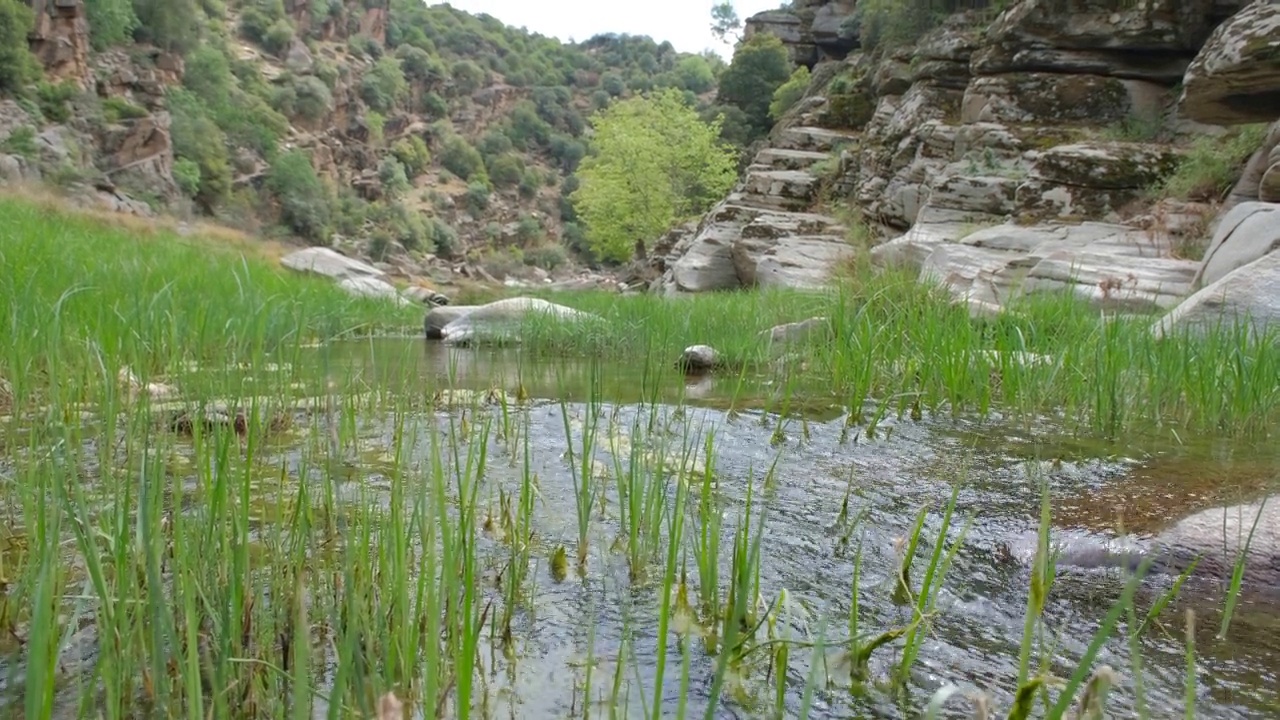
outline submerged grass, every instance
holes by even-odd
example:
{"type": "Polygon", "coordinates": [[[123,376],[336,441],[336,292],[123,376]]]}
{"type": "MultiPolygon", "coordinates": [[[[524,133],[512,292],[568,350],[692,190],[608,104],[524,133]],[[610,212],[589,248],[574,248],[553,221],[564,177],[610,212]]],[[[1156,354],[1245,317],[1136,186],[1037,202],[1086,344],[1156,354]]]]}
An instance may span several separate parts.
{"type": "MultiPolygon", "coordinates": [[[[313,350],[322,362],[300,363],[304,347],[345,333],[370,331],[401,316],[384,304],[349,299],[326,283],[283,274],[254,259],[164,238],[142,241],[74,219],[0,202],[12,223],[0,230],[0,327],[14,343],[0,358],[0,373],[14,387],[14,409],[0,435],[6,451],[0,465],[0,715],[17,717],[371,718],[388,690],[428,717],[506,717],[518,713],[525,643],[555,609],[538,602],[544,573],[568,587],[566,542],[575,543],[582,592],[591,593],[585,670],[534,667],[535,676],[587,678],[567,711],[586,717],[666,716],[715,718],[726,705],[752,717],[806,717],[819,703],[837,713],[913,702],[913,668],[928,652],[927,635],[946,607],[939,599],[970,523],[954,530],[959,483],[943,505],[937,537],[924,530],[936,507],[921,507],[890,590],[864,585],[860,516],[841,509],[836,546],[860,537],[849,583],[848,638],[830,637],[825,613],[813,633],[791,615],[790,594],[762,575],[780,453],[762,477],[734,478],[720,471],[717,428],[692,423],[684,408],[641,402],[629,417],[607,404],[595,381],[586,403],[559,403],[564,444],[530,439],[534,413],[558,410],[481,393],[439,393],[410,369],[368,394],[365,380],[328,365],[325,344],[313,350]],[[217,411],[170,407],[116,382],[121,368],[174,382],[184,401],[266,396],[217,411]],[[602,650],[596,633],[610,605],[625,619],[616,648],[602,650]],[[562,456],[572,497],[549,497],[542,478],[562,456]],[[282,427],[276,420],[288,397],[319,397],[282,427]],[[908,615],[890,623],[865,610],[888,605],[896,590],[908,615]],[[603,658],[615,663],[611,677],[592,669],[603,658]]],[[[776,295],[699,299],[678,315],[651,300],[583,306],[608,312],[617,326],[592,336],[544,326],[530,329],[531,345],[645,359],[647,383],[662,384],[666,355],[694,333],[743,359],[763,360],[755,328],[820,312],[837,319],[832,341],[807,348],[808,374],[829,373],[833,396],[902,411],[972,406],[975,397],[1033,411],[1063,398],[1127,422],[1132,378],[1123,372],[1125,337],[1054,306],[1030,308],[1030,322],[976,327],[917,289],[887,281],[834,296],[776,295]],[[993,388],[989,368],[963,370],[987,349],[1059,351],[1102,380],[1065,379],[1014,363],[993,388]]],[[[1110,677],[1093,663],[1123,617],[1138,618],[1131,580],[1061,689],[1032,667],[1055,653],[1039,645],[1052,578],[1047,554],[1039,553],[1032,576],[1018,676],[1003,678],[1016,718],[1040,700],[1052,719],[1105,695],[1110,677]]],[[[1269,355],[1229,355],[1244,379],[1261,376],[1269,355]]],[[[1256,393],[1230,400],[1264,416],[1269,408],[1256,393]]],[[[1194,646],[1188,646],[1187,703],[1194,703],[1194,646]]],[[[1195,394],[1171,408],[1209,413],[1195,394]]],[[[933,717],[950,694],[938,694],[926,710],[933,717]]],[[[805,392],[804,384],[787,380],[783,392],[805,392]]],[[[1048,547],[1047,503],[1041,545],[1048,547]]]]}

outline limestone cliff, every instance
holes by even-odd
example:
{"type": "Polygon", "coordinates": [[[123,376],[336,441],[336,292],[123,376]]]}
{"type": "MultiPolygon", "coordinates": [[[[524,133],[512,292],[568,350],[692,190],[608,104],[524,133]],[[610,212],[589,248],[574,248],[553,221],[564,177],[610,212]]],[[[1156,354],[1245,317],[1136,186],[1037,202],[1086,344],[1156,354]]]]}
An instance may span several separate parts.
{"type": "Polygon", "coordinates": [[[775,284],[819,286],[863,244],[878,264],[905,264],[945,286],[976,312],[993,312],[1018,293],[1065,288],[1102,305],[1137,311],[1174,307],[1194,289],[1202,252],[1227,191],[1252,154],[1232,202],[1273,197],[1280,153],[1259,124],[1280,118],[1276,5],[1218,0],[1158,0],[1137,4],[1112,0],[1020,0],[1001,10],[972,1],[908,45],[888,41],[865,49],[852,39],[816,52],[816,18],[846,15],[840,26],[868,28],[868,19],[844,3],[799,4],[804,10],[765,14],[747,21],[753,32],[777,32],[800,62],[816,61],[811,88],[776,128],[735,192],[674,243],[670,254],[658,260],[664,275],[655,285],[668,293],[775,284]]]}

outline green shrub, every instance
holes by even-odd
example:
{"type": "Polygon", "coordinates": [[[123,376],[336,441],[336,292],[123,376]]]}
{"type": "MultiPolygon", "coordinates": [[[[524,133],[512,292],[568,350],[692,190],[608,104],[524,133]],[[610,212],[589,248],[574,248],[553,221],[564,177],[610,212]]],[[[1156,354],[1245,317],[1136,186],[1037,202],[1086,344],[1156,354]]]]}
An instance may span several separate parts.
{"type": "Polygon", "coordinates": [[[28,158],[34,158],[38,152],[38,147],[36,143],[36,132],[33,126],[24,125],[15,128],[0,146],[3,152],[28,158]]]}
{"type": "Polygon", "coordinates": [[[139,119],[149,115],[149,111],[145,108],[132,103],[123,97],[114,96],[106,98],[102,101],[104,117],[108,122],[119,122],[120,120],[139,119]]]}
{"type": "Polygon", "coordinates": [[[481,182],[471,182],[468,187],[465,197],[465,205],[472,214],[477,214],[487,209],[489,203],[491,192],[488,186],[481,182]]]}
{"type": "Polygon", "coordinates": [[[469,60],[460,60],[451,67],[450,72],[455,93],[459,95],[470,95],[485,85],[487,81],[487,73],[475,63],[469,60]]]}
{"type": "Polygon", "coordinates": [[[543,228],[541,224],[537,219],[527,215],[522,215],[517,224],[517,238],[523,244],[527,244],[539,239],[543,236],[543,228]]]}
{"type": "Polygon", "coordinates": [[[437,119],[445,117],[448,113],[448,105],[445,99],[437,93],[433,92],[428,92],[422,96],[420,103],[421,107],[421,112],[431,119],[437,119]]]}
{"type": "Polygon", "coordinates": [[[379,164],[378,175],[380,181],[387,196],[392,198],[399,197],[411,187],[404,166],[393,156],[383,157],[379,164]]]}
{"type": "Polygon", "coordinates": [[[480,140],[478,147],[479,150],[485,158],[493,158],[509,152],[514,148],[513,144],[510,138],[500,129],[491,129],[485,133],[480,140]]]}
{"type": "Polygon", "coordinates": [[[134,3],[129,0],[88,0],[84,6],[92,48],[100,51],[112,46],[120,45],[132,39],[135,29],[139,27],[139,20],[135,12],[134,3]]]}
{"type": "Polygon", "coordinates": [[[296,96],[294,109],[297,116],[311,122],[316,122],[326,117],[333,110],[333,98],[328,86],[319,77],[308,75],[296,79],[293,85],[296,96]]]}
{"type": "Polygon", "coordinates": [[[1243,165],[1261,145],[1267,130],[1267,124],[1255,124],[1236,127],[1222,137],[1201,137],[1196,140],[1189,153],[1183,157],[1174,173],[1167,178],[1157,190],[1159,194],[1169,197],[1198,200],[1219,200],[1228,192],[1238,179],[1243,165]]]}
{"type": "MultiPolygon", "coordinates": [[[[525,170],[520,179],[519,190],[520,195],[526,199],[535,197],[542,183],[542,179],[536,169],[530,168],[525,170]]],[[[554,179],[554,173],[549,173],[547,178],[554,179]]]]}
{"type": "Polygon", "coordinates": [[[413,178],[422,174],[429,168],[431,160],[430,152],[425,142],[419,136],[412,136],[398,141],[392,149],[394,155],[404,167],[408,177],[413,178]]]}
{"type": "Polygon", "coordinates": [[[801,99],[810,82],[810,72],[807,66],[801,65],[791,74],[789,79],[774,91],[769,108],[769,117],[776,122],[792,107],[801,99]]]}
{"type": "Polygon", "coordinates": [[[488,176],[495,186],[502,187],[516,186],[521,180],[525,170],[523,160],[515,155],[508,153],[491,158],[487,163],[488,176]]]}
{"type": "Polygon", "coordinates": [[[27,36],[34,25],[34,13],[22,0],[0,0],[0,93],[13,94],[18,93],[41,76],[41,67],[29,49],[27,36]]]}
{"type": "Polygon", "coordinates": [[[386,56],[379,60],[361,79],[361,98],[373,109],[383,113],[390,112],[398,105],[408,92],[408,84],[398,59],[392,56],[386,56]]]}
{"type": "Polygon", "coordinates": [[[225,200],[231,188],[232,176],[227,152],[225,135],[212,118],[208,108],[200,98],[190,91],[182,88],[172,88],[167,95],[167,104],[171,114],[171,135],[175,156],[195,163],[198,168],[199,186],[193,196],[207,212],[211,212],[225,200]]]}
{"type": "Polygon", "coordinates": [[[364,119],[365,125],[368,131],[368,142],[373,145],[377,146],[382,144],[384,136],[384,131],[386,119],[381,113],[370,110],[365,114],[364,119]]]}
{"type": "Polygon", "coordinates": [[[187,197],[195,198],[200,191],[201,179],[201,173],[199,165],[193,160],[183,157],[175,160],[172,172],[173,177],[179,188],[187,197]]]}
{"type": "Polygon", "coordinates": [[[270,53],[277,56],[282,56],[292,43],[295,35],[295,29],[291,22],[284,18],[280,18],[272,23],[261,39],[262,46],[270,53]]]}
{"type": "Polygon", "coordinates": [[[67,122],[71,116],[70,102],[80,91],[76,85],[68,81],[56,83],[41,82],[37,87],[37,103],[41,113],[48,120],[59,123],[67,122]]]}
{"type": "Polygon", "coordinates": [[[455,257],[458,250],[458,239],[456,231],[446,222],[438,218],[432,218],[429,222],[429,235],[435,247],[435,253],[446,259],[455,257]]]}
{"type": "Polygon", "coordinates": [[[329,238],[330,208],[329,195],[315,172],[308,154],[300,150],[292,150],[277,157],[270,167],[266,179],[266,187],[274,196],[280,207],[282,222],[296,234],[314,243],[326,244],[329,238]]]}
{"type": "Polygon", "coordinates": [[[541,268],[548,271],[553,271],[567,264],[569,259],[566,249],[561,245],[556,244],[552,245],[542,245],[524,250],[524,262],[528,265],[541,268]]]}
{"type": "MultiPolygon", "coordinates": [[[[197,45],[201,31],[201,21],[197,8],[197,0],[132,0],[132,7],[139,21],[133,31],[134,41],[149,43],[168,51],[185,54],[197,45]]],[[[215,9],[217,18],[225,14],[225,7],[215,9]]]]}
{"type": "Polygon", "coordinates": [[[457,135],[451,135],[445,140],[443,148],[440,154],[440,163],[448,170],[464,180],[470,180],[484,169],[484,163],[481,154],[463,138],[457,135]]]}

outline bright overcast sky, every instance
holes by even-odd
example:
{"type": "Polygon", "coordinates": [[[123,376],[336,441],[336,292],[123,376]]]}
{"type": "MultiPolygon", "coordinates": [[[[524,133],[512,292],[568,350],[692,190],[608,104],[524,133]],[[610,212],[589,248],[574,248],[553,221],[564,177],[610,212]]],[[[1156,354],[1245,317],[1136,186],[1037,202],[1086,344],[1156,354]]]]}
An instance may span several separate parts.
{"type": "MultiPolygon", "coordinates": [[[[668,41],[679,51],[696,53],[711,48],[728,59],[732,52],[732,45],[720,44],[710,32],[710,10],[715,0],[521,0],[450,0],[449,5],[475,14],[487,13],[510,25],[567,41],[583,41],[596,34],[605,33],[648,35],[659,42],[668,41]]],[[[744,19],[758,12],[776,8],[783,4],[781,0],[735,0],[734,4],[740,18],[744,19]]],[[[427,0],[428,4],[442,4],[440,0],[427,0]]]]}

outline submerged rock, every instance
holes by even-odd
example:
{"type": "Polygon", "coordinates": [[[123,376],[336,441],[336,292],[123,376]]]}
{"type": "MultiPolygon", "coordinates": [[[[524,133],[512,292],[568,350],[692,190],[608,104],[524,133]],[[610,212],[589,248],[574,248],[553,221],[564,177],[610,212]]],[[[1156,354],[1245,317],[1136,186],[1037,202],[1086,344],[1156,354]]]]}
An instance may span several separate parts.
{"type": "MultiPolygon", "coordinates": [[[[1180,574],[1196,563],[1193,576],[1227,580],[1231,577],[1236,562],[1248,541],[1243,580],[1245,588],[1277,589],[1280,585],[1280,496],[1272,496],[1250,503],[1206,509],[1186,517],[1148,539],[1127,536],[1105,537],[1079,532],[1054,532],[1051,537],[1052,549],[1057,552],[1057,565],[1081,568],[1121,568],[1136,569],[1145,558],[1153,561],[1149,573],[1180,574]]],[[[1032,532],[1006,543],[1011,556],[1028,563],[1034,558],[1037,536],[1032,532]]]]}
{"type": "Polygon", "coordinates": [[[523,296],[500,300],[477,307],[444,325],[439,332],[445,344],[457,345],[481,343],[498,343],[516,340],[521,325],[531,317],[541,316],[563,321],[578,322],[602,319],[598,316],[537,298],[523,296]]]}

